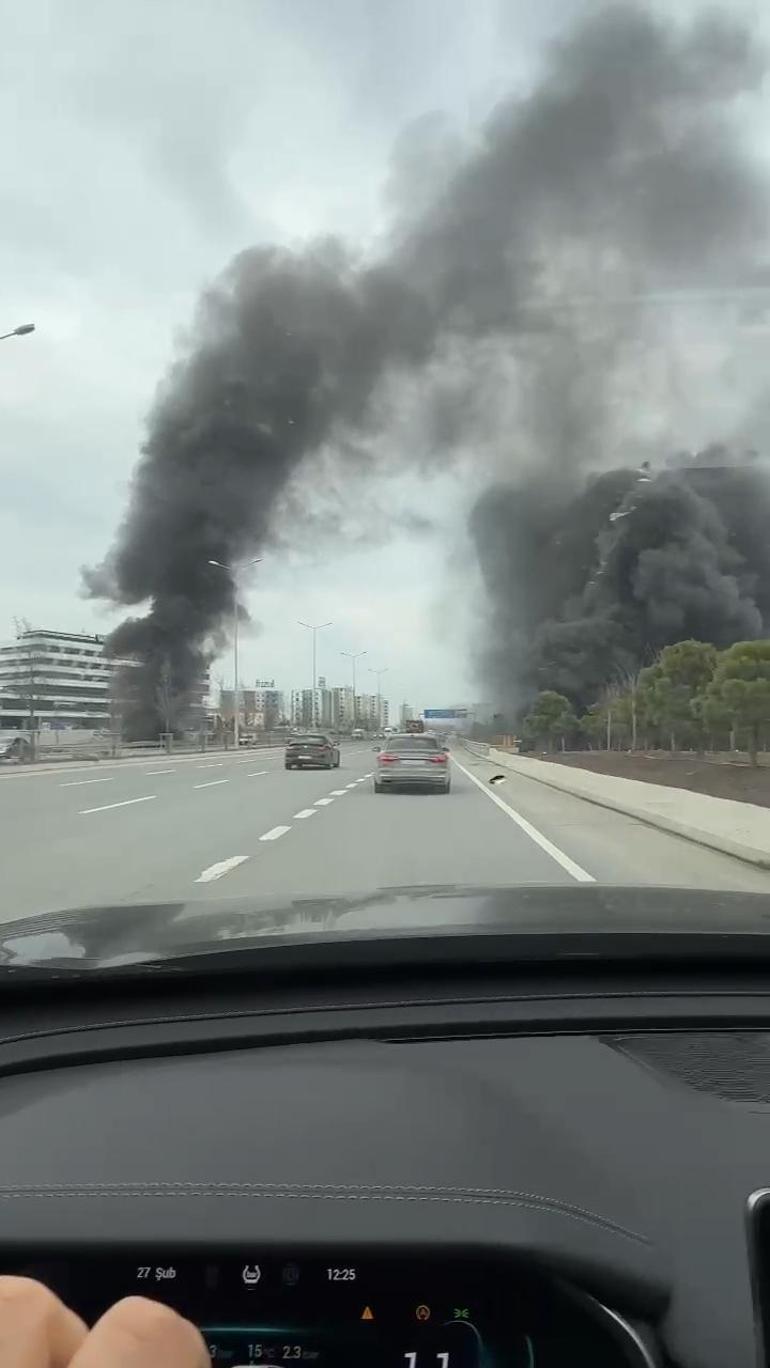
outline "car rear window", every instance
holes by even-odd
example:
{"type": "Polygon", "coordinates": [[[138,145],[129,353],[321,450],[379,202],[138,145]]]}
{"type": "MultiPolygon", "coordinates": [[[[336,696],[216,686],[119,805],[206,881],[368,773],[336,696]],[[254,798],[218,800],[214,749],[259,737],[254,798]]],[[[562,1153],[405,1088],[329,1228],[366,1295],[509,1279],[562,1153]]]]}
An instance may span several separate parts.
{"type": "Polygon", "coordinates": [[[327,739],[324,735],[310,734],[292,738],[289,744],[302,745],[327,744],[327,739]]]}
{"type": "Polygon", "coordinates": [[[416,734],[392,735],[386,743],[385,749],[395,751],[428,750],[434,750],[438,748],[437,738],[416,734]]]}

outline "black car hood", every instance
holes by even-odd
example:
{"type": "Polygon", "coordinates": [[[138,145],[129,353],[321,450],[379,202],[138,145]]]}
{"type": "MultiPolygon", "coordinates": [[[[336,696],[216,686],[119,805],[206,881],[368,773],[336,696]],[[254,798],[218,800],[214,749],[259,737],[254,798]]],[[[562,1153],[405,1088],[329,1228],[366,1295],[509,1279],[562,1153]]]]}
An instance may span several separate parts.
{"type": "Polygon", "coordinates": [[[444,958],[448,944],[476,947],[485,957],[548,958],[654,954],[734,954],[770,957],[770,895],[677,888],[531,885],[506,888],[443,886],[392,887],[350,896],[299,899],[276,903],[275,899],[198,899],[187,902],[87,907],[6,922],[0,931],[0,965],[102,969],[213,956],[288,946],[340,946],[401,947],[402,958],[412,957],[421,945],[423,957],[444,958]]]}

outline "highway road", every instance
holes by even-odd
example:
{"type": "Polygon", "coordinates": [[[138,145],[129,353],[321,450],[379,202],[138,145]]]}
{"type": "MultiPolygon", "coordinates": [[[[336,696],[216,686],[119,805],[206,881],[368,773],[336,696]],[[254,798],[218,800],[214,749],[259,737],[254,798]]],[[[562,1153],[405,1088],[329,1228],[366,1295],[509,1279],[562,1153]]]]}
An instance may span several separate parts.
{"type": "Polygon", "coordinates": [[[513,774],[504,784],[490,789],[491,765],[459,748],[452,758],[453,782],[449,796],[406,793],[375,795],[371,784],[375,758],[370,744],[343,746],[339,771],[284,771],[282,750],[253,751],[236,755],[188,755],[44,770],[31,768],[0,772],[0,841],[3,892],[0,921],[65,908],[229,896],[295,897],[356,893],[409,884],[505,885],[591,881],[613,884],[654,884],[770,892],[769,874],[513,774]]]}

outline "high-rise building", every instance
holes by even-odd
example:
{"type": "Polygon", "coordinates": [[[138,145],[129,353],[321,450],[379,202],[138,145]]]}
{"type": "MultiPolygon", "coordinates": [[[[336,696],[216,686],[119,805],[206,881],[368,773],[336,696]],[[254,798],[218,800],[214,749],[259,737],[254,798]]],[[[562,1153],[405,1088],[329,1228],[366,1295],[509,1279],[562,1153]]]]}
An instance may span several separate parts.
{"type": "Polygon", "coordinates": [[[373,693],[372,695],[358,695],[356,699],[356,725],[367,730],[378,731],[388,724],[389,708],[387,700],[373,693]]]}
{"type": "Polygon", "coordinates": [[[410,704],[403,702],[400,707],[399,714],[399,725],[402,730],[404,730],[406,723],[414,718],[414,712],[413,708],[410,704]]]}
{"type": "Polygon", "coordinates": [[[255,691],[255,715],[261,718],[261,724],[257,722],[266,730],[271,732],[284,718],[284,704],[283,693],[275,687],[274,681],[257,680],[255,691]]]}
{"type": "Polygon", "coordinates": [[[116,659],[106,654],[104,636],[29,628],[20,632],[14,642],[0,646],[0,729],[60,730],[73,728],[120,731],[120,706],[114,685],[122,671],[133,666],[136,662],[116,659]]]}

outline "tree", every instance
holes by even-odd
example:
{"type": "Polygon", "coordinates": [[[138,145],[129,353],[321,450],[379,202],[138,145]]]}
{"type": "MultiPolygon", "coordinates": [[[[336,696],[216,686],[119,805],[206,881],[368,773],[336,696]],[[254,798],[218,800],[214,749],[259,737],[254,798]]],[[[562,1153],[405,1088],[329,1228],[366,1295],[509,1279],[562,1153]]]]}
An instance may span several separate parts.
{"type": "Polygon", "coordinates": [[[532,710],[524,720],[524,729],[527,736],[534,740],[546,740],[548,750],[553,749],[554,739],[559,738],[563,745],[567,735],[577,729],[577,722],[568,699],[563,694],[548,690],[540,693],[535,700],[532,710]]]}
{"type": "Polygon", "coordinates": [[[668,741],[671,751],[677,750],[677,743],[689,741],[701,743],[700,715],[693,707],[694,698],[707,687],[713,676],[718,654],[715,647],[709,643],[688,640],[665,647],[654,664],[641,672],[639,678],[639,700],[647,718],[668,741]]]}
{"type": "Polygon", "coordinates": [[[155,702],[162,725],[164,733],[173,733],[179,725],[182,709],[183,700],[174,688],[172,667],[169,658],[165,656],[159,667],[157,683],[155,693],[155,702]]]}
{"type": "Polygon", "coordinates": [[[719,660],[708,692],[711,706],[723,708],[732,718],[734,726],[746,734],[750,762],[753,766],[758,764],[758,749],[764,734],[770,729],[770,639],[736,643],[723,652],[719,660]]]}
{"type": "Polygon", "coordinates": [[[590,749],[595,744],[599,746],[603,743],[606,735],[606,715],[601,705],[595,703],[579,720],[580,731],[588,740],[590,749]]]}

